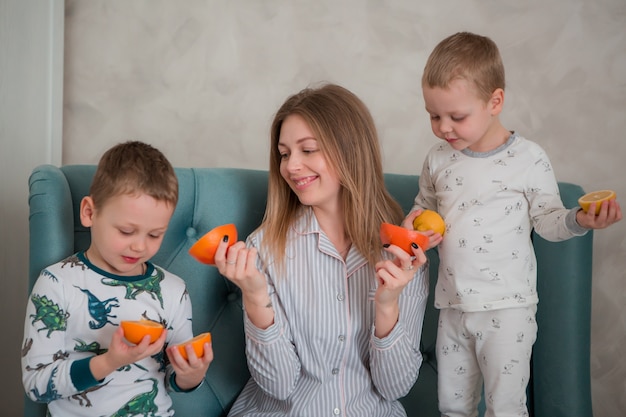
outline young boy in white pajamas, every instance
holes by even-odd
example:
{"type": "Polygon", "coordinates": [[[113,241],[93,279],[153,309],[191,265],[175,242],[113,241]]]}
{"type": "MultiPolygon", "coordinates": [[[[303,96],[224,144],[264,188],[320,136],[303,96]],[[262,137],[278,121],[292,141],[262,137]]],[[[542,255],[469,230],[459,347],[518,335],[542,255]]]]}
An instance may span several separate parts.
{"type": "Polygon", "coordinates": [[[503,127],[499,119],[504,103],[505,76],[503,64],[497,46],[490,38],[464,32],[452,35],[439,43],[428,58],[422,80],[424,100],[434,134],[444,141],[433,146],[425,160],[413,209],[402,224],[411,230],[413,219],[424,209],[436,210],[446,221],[445,238],[430,231],[430,246],[439,245],[440,264],[434,304],[440,311],[437,345],[439,408],[444,416],[475,416],[483,382],[488,416],[527,416],[526,389],[530,375],[530,358],[537,331],[535,315],[538,298],[536,290],[536,261],[531,240],[532,229],[549,241],[560,241],[585,234],[588,230],[604,228],[620,220],[622,216],[619,204],[614,200],[602,203],[600,214],[594,215],[595,202],[587,214],[579,208],[565,209],[560,198],[557,182],[549,158],[540,146],[503,127]]]}
{"type": "Polygon", "coordinates": [[[141,415],[159,417],[174,416],[170,392],[190,392],[200,386],[213,359],[212,345],[206,343],[203,357],[196,357],[191,345],[187,344],[188,359],[183,358],[176,346],[192,338],[192,306],[184,280],[149,261],[159,250],[178,200],[178,182],[173,166],[159,150],[144,142],[130,141],[113,146],[101,157],[88,194],[81,201],[79,214],[82,225],[90,228],[91,241],[89,248],[43,269],[32,290],[26,311],[22,361],[22,379],[25,391],[31,400],[48,404],[48,417],[141,415]],[[152,341],[146,336],[136,346],[126,343],[120,321],[143,318],[162,323],[165,329],[159,338],[152,341]]]}

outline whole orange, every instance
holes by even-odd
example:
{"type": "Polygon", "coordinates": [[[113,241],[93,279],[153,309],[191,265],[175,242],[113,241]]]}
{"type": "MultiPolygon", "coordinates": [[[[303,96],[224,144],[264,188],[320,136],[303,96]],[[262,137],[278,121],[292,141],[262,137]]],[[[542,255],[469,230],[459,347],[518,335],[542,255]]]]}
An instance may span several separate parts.
{"type": "Polygon", "coordinates": [[[416,243],[425,252],[428,248],[429,242],[429,238],[423,234],[417,231],[408,229],[388,223],[382,223],[380,230],[380,237],[383,244],[392,244],[401,248],[410,254],[414,254],[411,248],[412,243],[416,243]]]}
{"type": "Polygon", "coordinates": [[[187,352],[185,348],[186,345],[191,344],[195,353],[197,357],[202,357],[204,354],[204,343],[211,343],[212,339],[210,332],[206,332],[198,335],[187,341],[176,346],[184,359],[188,359],[187,352]]]}
{"type": "Polygon", "coordinates": [[[142,320],[130,321],[124,320],[120,322],[120,326],[124,329],[124,336],[130,343],[139,344],[145,335],[150,336],[150,344],[160,337],[164,328],[162,324],[151,320],[141,319],[142,320]]]}
{"type": "Polygon", "coordinates": [[[432,210],[424,210],[421,214],[414,219],[413,224],[414,229],[422,232],[431,230],[442,235],[443,236],[445,232],[446,228],[445,222],[441,216],[436,212],[432,210]]]}
{"type": "Polygon", "coordinates": [[[237,242],[237,230],[235,224],[223,224],[225,225],[218,226],[209,231],[203,236],[189,249],[189,253],[200,262],[211,265],[215,265],[215,260],[214,258],[217,248],[222,241],[225,235],[229,236],[228,243],[228,247],[237,242]]]}

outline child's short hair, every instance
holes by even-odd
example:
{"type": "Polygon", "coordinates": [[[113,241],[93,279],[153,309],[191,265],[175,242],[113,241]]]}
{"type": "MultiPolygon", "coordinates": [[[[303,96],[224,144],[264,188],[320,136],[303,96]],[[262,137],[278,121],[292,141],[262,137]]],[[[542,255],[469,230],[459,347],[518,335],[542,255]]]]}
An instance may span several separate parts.
{"type": "Polygon", "coordinates": [[[449,84],[456,79],[465,79],[476,87],[479,97],[487,101],[497,88],[505,89],[505,75],[504,66],[497,45],[490,38],[467,32],[459,32],[444,39],[432,51],[425,66],[421,84],[430,88],[448,88],[449,84]]]}
{"type": "Polygon", "coordinates": [[[101,207],[112,197],[125,194],[146,194],[159,201],[163,201],[176,206],[178,198],[178,181],[173,167],[164,155],[157,149],[148,144],[137,141],[130,141],[114,146],[104,153],[99,162],[90,189],[90,195],[96,207],[101,207]]]}

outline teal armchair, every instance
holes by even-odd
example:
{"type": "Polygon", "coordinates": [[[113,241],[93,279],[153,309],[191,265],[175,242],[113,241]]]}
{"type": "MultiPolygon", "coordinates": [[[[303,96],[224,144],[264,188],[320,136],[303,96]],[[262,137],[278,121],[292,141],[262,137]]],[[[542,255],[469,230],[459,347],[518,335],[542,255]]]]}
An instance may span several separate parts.
{"type": "MultiPolygon", "coordinates": [[[[201,389],[189,394],[173,393],[176,415],[184,417],[210,417],[225,416],[249,377],[244,350],[244,339],[240,291],[212,267],[200,264],[188,255],[189,247],[208,230],[225,223],[235,223],[242,240],[261,222],[265,207],[267,187],[267,171],[220,168],[176,168],[180,186],[179,202],[160,250],[153,261],[186,280],[194,309],[194,334],[212,331],[215,357],[201,389]]],[[[592,232],[585,236],[558,243],[550,243],[535,235],[534,239],[538,263],[538,291],[540,299],[537,316],[539,331],[532,358],[532,378],[528,387],[530,416],[543,417],[592,417],[590,389],[590,341],[592,232]]],[[[94,165],[68,165],[60,168],[44,164],[33,171],[29,181],[29,234],[29,292],[42,268],[89,246],[89,231],[81,226],[78,211],[80,200],[87,194],[95,169],[94,165]]],[[[401,400],[410,416],[438,416],[435,347],[438,312],[433,307],[432,297],[438,262],[436,249],[428,252],[431,264],[431,293],[423,330],[422,349],[424,360],[418,380],[409,394],[401,400]]],[[[410,208],[418,187],[418,176],[386,174],[386,182],[389,190],[407,212],[410,208]]],[[[566,207],[573,207],[584,190],[575,184],[559,183],[561,195],[566,207]]],[[[24,417],[45,417],[46,404],[35,404],[26,398],[24,417]]]]}

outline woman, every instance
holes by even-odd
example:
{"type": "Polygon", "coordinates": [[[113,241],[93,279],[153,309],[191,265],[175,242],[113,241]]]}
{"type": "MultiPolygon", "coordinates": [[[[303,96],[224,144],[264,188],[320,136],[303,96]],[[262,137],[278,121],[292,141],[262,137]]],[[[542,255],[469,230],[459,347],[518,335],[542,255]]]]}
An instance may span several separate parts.
{"type": "Polygon", "coordinates": [[[325,85],[319,88],[308,88],[288,98],[278,111],[272,123],[268,199],[264,220],[245,242],[237,242],[227,250],[227,242],[220,244],[215,259],[219,272],[236,284],[242,291],[248,364],[252,377],[230,411],[230,416],[317,416],[324,415],[361,416],[406,416],[405,411],[397,399],[407,394],[417,377],[422,358],[419,349],[422,325],[428,290],[425,248],[414,247],[412,255],[396,246],[382,247],[378,231],[382,222],[401,223],[404,213],[385,189],[379,143],[375,126],[367,107],[353,93],[337,85],[325,85]]]}

